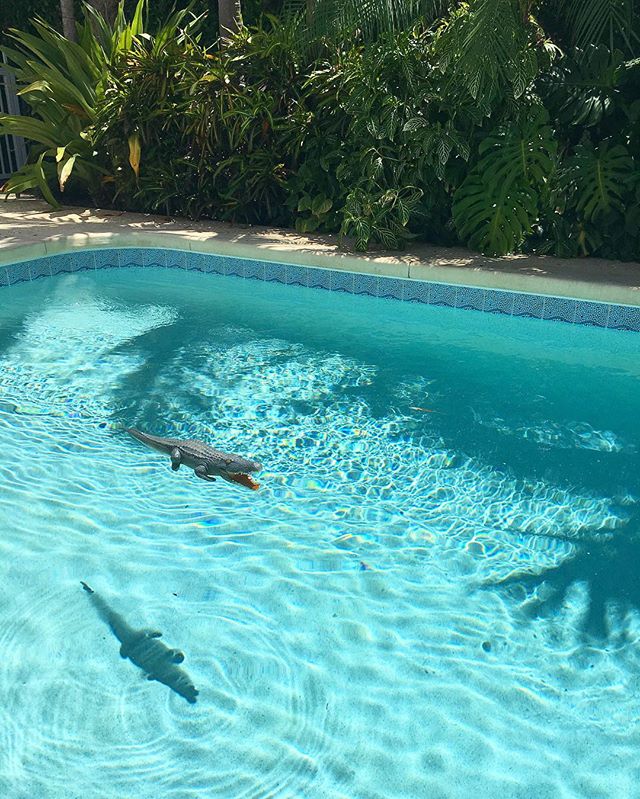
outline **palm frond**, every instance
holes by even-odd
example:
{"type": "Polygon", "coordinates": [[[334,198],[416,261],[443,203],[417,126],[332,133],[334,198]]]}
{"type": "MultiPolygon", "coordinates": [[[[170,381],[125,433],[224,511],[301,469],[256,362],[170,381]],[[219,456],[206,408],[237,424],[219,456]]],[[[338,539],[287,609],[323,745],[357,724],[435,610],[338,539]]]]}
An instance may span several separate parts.
{"type": "Polygon", "coordinates": [[[441,28],[436,45],[439,68],[446,76],[452,91],[458,94],[462,91],[468,93],[488,114],[494,97],[511,95],[516,99],[524,95],[535,79],[538,67],[534,49],[531,42],[531,32],[521,16],[513,0],[472,0],[452,15],[441,28]]]}
{"type": "Polygon", "coordinates": [[[624,49],[631,53],[637,50],[639,39],[634,30],[634,0],[566,0],[562,4],[563,15],[569,27],[572,44],[579,48],[585,48],[591,44],[606,44],[612,52],[616,48],[624,49]]]}
{"type": "Polygon", "coordinates": [[[301,32],[309,42],[327,39],[333,42],[341,42],[350,40],[355,36],[366,41],[374,40],[381,35],[410,29],[417,24],[430,24],[444,14],[453,4],[452,0],[286,0],[284,7],[284,16],[297,16],[300,20],[301,32]]]}

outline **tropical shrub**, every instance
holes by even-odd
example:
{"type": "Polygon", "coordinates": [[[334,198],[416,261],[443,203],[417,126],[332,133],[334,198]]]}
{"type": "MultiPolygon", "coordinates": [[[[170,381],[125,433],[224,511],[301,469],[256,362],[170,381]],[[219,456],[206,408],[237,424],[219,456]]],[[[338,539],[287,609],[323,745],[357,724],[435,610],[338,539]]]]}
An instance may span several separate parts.
{"type": "Polygon", "coordinates": [[[19,93],[31,108],[31,116],[12,116],[0,114],[0,132],[22,136],[33,142],[27,165],[14,174],[5,185],[4,190],[17,193],[37,187],[49,203],[55,207],[70,178],[80,190],[95,194],[101,181],[108,173],[96,158],[87,130],[95,120],[97,106],[103,94],[108,67],[117,54],[126,50],[142,31],[142,14],[143,0],[140,0],[131,21],[127,22],[121,9],[112,28],[90,7],[86,5],[84,22],[78,26],[78,43],[69,41],[44,21],[34,21],[35,34],[15,31],[12,35],[16,47],[3,49],[11,61],[21,88],[19,93]]]}
{"type": "Polygon", "coordinates": [[[101,108],[92,131],[92,141],[102,160],[114,165],[113,201],[120,206],[196,217],[207,216],[239,222],[291,223],[284,184],[295,162],[299,139],[307,119],[296,87],[297,65],[287,44],[287,29],[281,26],[242,31],[230,45],[222,50],[208,51],[187,34],[163,40],[158,36],[140,39],[112,65],[101,108]],[[141,164],[139,170],[128,169],[130,140],[139,143],[141,164]]]}
{"type": "Polygon", "coordinates": [[[561,159],[551,191],[551,204],[542,223],[547,235],[545,240],[539,243],[539,249],[565,256],[592,254],[632,259],[640,256],[640,208],[639,202],[640,160],[640,60],[625,60],[622,52],[600,45],[572,51],[564,56],[555,68],[540,81],[540,95],[555,120],[556,135],[561,147],[561,159]]]}
{"type": "MultiPolygon", "coordinates": [[[[308,84],[312,90],[309,102],[316,101],[310,135],[303,152],[306,178],[311,186],[322,187],[315,200],[323,208],[332,208],[333,217],[311,219],[322,229],[338,228],[341,235],[352,238],[357,249],[366,249],[372,245],[394,248],[419,235],[434,241],[449,243],[454,239],[450,224],[451,189],[470,155],[469,139],[482,120],[470,102],[451,107],[446,96],[445,83],[432,58],[432,32],[415,30],[409,33],[385,34],[370,46],[354,46],[344,57],[323,64],[312,73],[308,84]]],[[[307,217],[298,228],[308,231],[307,217]]]]}
{"type": "Polygon", "coordinates": [[[0,118],[0,131],[20,132],[33,142],[29,164],[6,185],[12,192],[37,187],[51,203],[79,191],[106,206],[243,222],[295,226],[300,232],[335,232],[359,249],[399,247],[415,238],[441,244],[462,243],[491,255],[528,251],[638,259],[640,255],[640,33],[630,0],[559,0],[534,3],[530,0],[313,0],[286,0],[287,12],[242,30],[223,48],[201,37],[202,22],[180,11],[153,33],[145,28],[142,0],[130,24],[121,10],[112,32],[95,13],[83,21],[78,44],[73,46],[42,21],[34,34],[14,33],[15,47],[8,53],[33,116],[0,118]]]}

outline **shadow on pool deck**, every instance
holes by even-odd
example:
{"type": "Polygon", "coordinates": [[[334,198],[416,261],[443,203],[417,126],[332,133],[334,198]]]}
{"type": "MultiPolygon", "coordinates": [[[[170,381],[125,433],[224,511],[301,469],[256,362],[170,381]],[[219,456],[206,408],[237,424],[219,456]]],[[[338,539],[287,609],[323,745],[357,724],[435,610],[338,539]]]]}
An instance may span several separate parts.
{"type": "Polygon", "coordinates": [[[127,236],[139,236],[141,246],[162,246],[211,250],[219,246],[237,248],[240,256],[255,257],[262,252],[267,260],[285,261],[355,271],[518,290],[536,291],[538,277],[542,293],[553,294],[555,289],[564,295],[598,299],[613,287],[633,292],[621,301],[640,305],[640,264],[592,258],[562,259],[549,256],[514,255],[494,259],[462,248],[433,247],[425,244],[415,245],[408,251],[358,253],[340,248],[337,236],[325,235],[303,236],[291,230],[206,221],[194,222],[189,220],[156,215],[77,207],[64,207],[54,211],[41,200],[6,198],[0,205],[0,259],[8,260],[7,251],[17,250],[21,247],[75,237],[73,246],[115,246],[127,236]],[[553,284],[542,290],[544,282],[553,284]]]}

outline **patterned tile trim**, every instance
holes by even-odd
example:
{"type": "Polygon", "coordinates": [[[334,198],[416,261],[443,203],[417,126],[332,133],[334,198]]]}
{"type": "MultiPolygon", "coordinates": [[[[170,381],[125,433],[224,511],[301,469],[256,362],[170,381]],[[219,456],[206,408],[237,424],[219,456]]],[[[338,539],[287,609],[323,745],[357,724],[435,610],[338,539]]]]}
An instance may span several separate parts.
{"type": "Polygon", "coordinates": [[[489,313],[554,321],[596,327],[640,332],[640,306],[624,305],[478,287],[356,273],[340,270],[280,263],[239,257],[155,248],[102,248],[94,250],[80,249],[66,253],[0,266],[0,288],[59,274],[90,270],[131,266],[175,268],[236,277],[240,279],[265,281],[451,308],[474,310],[489,313]]]}

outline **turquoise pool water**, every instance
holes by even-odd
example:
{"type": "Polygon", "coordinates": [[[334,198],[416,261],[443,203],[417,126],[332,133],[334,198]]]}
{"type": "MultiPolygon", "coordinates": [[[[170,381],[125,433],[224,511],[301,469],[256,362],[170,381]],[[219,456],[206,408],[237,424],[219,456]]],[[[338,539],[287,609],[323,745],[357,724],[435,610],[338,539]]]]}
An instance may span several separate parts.
{"type": "Polygon", "coordinates": [[[639,335],[437,308],[177,271],[134,269],[67,275],[2,290],[0,312],[0,638],[0,795],[6,799],[202,799],[397,799],[464,799],[476,795],[506,799],[627,798],[640,797],[640,580],[639,335]],[[119,643],[89,603],[79,581],[84,579],[133,626],[162,629],[166,643],[185,651],[184,667],[200,692],[193,706],[118,656],[119,643]],[[263,462],[259,493],[219,482],[209,485],[128,437],[122,428],[130,425],[162,435],[198,437],[263,462]]]}

